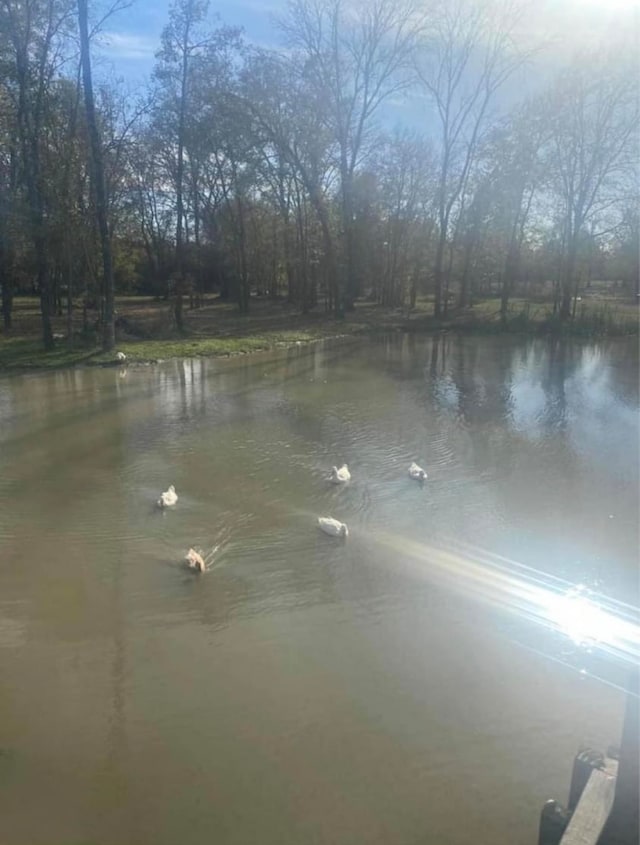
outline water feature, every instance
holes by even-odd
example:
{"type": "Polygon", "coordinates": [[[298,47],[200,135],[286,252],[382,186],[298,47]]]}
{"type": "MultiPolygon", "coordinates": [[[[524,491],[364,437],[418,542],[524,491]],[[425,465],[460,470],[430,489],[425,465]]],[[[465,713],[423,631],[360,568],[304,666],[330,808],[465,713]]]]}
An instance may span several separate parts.
{"type": "Polygon", "coordinates": [[[623,708],[618,669],[550,623],[535,595],[580,583],[613,603],[633,599],[638,539],[638,360],[636,344],[591,345],[496,338],[395,336],[376,340],[326,344],[228,361],[195,360],[122,370],[85,369],[7,377],[0,381],[0,815],[4,839],[13,845],[263,843],[533,843],[542,800],[565,795],[573,756],[582,742],[601,748],[618,740],[623,708]],[[200,578],[179,564],[191,544],[214,556],[211,569],[200,578]],[[323,536],[314,525],[318,515],[333,515],[350,525],[346,543],[323,536]],[[343,487],[327,483],[330,466],[347,461],[353,480],[343,487]],[[160,513],[153,504],[170,483],[180,494],[176,509],[160,513]],[[423,486],[406,476],[412,459],[429,471],[423,486]]]}

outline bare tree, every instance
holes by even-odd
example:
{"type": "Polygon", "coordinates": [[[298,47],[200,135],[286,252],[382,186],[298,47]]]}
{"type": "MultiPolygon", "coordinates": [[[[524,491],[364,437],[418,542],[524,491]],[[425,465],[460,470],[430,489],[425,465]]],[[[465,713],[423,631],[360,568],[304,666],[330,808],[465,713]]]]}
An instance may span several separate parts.
{"type": "Polygon", "coordinates": [[[272,53],[258,52],[247,69],[243,81],[243,105],[251,116],[256,137],[274,145],[304,187],[318,220],[321,229],[329,295],[335,311],[339,310],[337,260],[328,190],[331,179],[332,135],[327,127],[326,100],[299,62],[272,53]]]}
{"type": "Polygon", "coordinates": [[[410,83],[413,56],[421,29],[421,22],[413,3],[402,0],[366,0],[347,3],[342,0],[292,0],[286,18],[281,21],[281,26],[291,46],[298,50],[309,76],[326,99],[329,127],[338,147],[339,165],[344,278],[336,305],[339,312],[345,307],[351,309],[357,292],[353,234],[353,195],[354,175],[369,142],[375,118],[384,102],[410,83]]]}
{"type": "Polygon", "coordinates": [[[494,240],[491,246],[501,266],[501,298],[500,315],[503,326],[507,321],[509,300],[519,274],[520,256],[531,214],[535,196],[544,190],[545,184],[541,158],[542,150],[549,137],[548,128],[535,99],[514,110],[492,135],[485,146],[483,156],[487,162],[489,171],[485,178],[479,182],[468,210],[470,221],[470,237],[465,245],[465,260],[460,293],[460,306],[468,305],[471,290],[469,268],[469,252],[478,249],[481,241],[490,230],[494,240]]]}
{"type": "Polygon", "coordinates": [[[172,224],[172,206],[166,194],[166,176],[162,161],[162,144],[156,133],[147,127],[138,132],[132,145],[128,164],[129,168],[130,195],[134,219],[138,221],[138,227],[147,259],[147,267],[152,280],[151,287],[155,293],[159,293],[161,288],[166,290],[166,282],[170,273],[170,231],[172,224]]]}
{"type": "Polygon", "coordinates": [[[0,86],[0,273],[1,307],[5,331],[10,331],[12,324],[13,289],[13,265],[12,226],[17,196],[17,152],[15,140],[15,112],[4,90],[0,86]]]}
{"type": "Polygon", "coordinates": [[[175,176],[176,198],[175,263],[175,292],[174,315],[177,328],[183,331],[183,297],[185,282],[184,251],[184,184],[186,128],[190,92],[189,88],[191,64],[192,60],[204,46],[206,39],[197,29],[205,17],[208,4],[202,0],[176,0],[170,11],[170,21],[162,33],[162,47],[158,55],[159,60],[156,75],[172,93],[175,100],[175,113],[176,172],[175,176]]]}
{"type": "Polygon", "coordinates": [[[211,32],[204,28],[208,6],[207,0],[175,0],[170,12],[170,19],[162,34],[162,45],[158,54],[155,75],[160,87],[156,104],[155,129],[166,137],[171,136],[172,159],[171,178],[175,185],[175,292],[174,313],[177,329],[183,330],[183,297],[185,289],[186,201],[189,195],[186,175],[191,169],[189,158],[189,140],[194,144],[194,125],[198,127],[199,115],[195,112],[212,108],[212,101],[207,102],[206,93],[201,90],[196,93],[197,84],[205,85],[207,72],[211,72],[210,88],[217,83],[219,57],[226,51],[237,48],[239,35],[237,28],[223,26],[211,32]]]}
{"type": "Polygon", "coordinates": [[[634,295],[636,303],[640,306],[640,212],[637,201],[631,200],[622,210],[621,225],[617,228],[612,246],[612,257],[614,261],[614,271],[616,276],[623,280],[630,294],[634,295]]]}
{"type": "MultiPolygon", "coordinates": [[[[421,137],[409,132],[397,133],[384,139],[373,157],[378,184],[379,202],[382,219],[380,229],[382,252],[380,263],[383,281],[380,292],[380,301],[386,305],[402,306],[409,288],[416,282],[421,268],[420,263],[422,224],[425,218],[425,198],[432,196],[434,165],[431,148],[421,137]]],[[[369,241],[369,252],[375,254],[377,246],[369,241]]]]}
{"type": "Polygon", "coordinates": [[[43,147],[42,166],[46,177],[46,201],[48,209],[48,255],[52,272],[52,297],[60,313],[62,306],[62,286],[66,287],[67,311],[67,340],[70,346],[73,342],[72,320],[74,283],[79,259],[84,250],[87,231],[93,232],[93,220],[86,221],[87,215],[79,215],[80,197],[87,196],[86,183],[86,167],[89,157],[85,140],[86,133],[78,130],[81,119],[81,99],[80,66],[74,80],[62,78],[52,85],[48,101],[48,111],[46,133],[46,143],[43,147]]]}
{"type": "Polygon", "coordinates": [[[61,50],[71,18],[67,0],[0,0],[0,32],[8,41],[10,56],[7,66],[9,79],[7,89],[14,102],[23,178],[26,186],[30,231],[35,253],[36,275],[41,305],[43,341],[45,349],[53,349],[54,343],[51,321],[51,297],[50,274],[47,253],[47,236],[41,148],[41,137],[46,114],[46,99],[50,84],[62,62],[61,50]]]}
{"type": "Polygon", "coordinates": [[[434,105],[440,127],[439,162],[439,177],[436,198],[439,231],[434,266],[434,282],[435,292],[434,315],[440,318],[443,309],[444,256],[454,208],[464,194],[469,177],[498,92],[528,58],[527,54],[515,47],[515,33],[521,17],[521,9],[511,0],[496,6],[476,0],[453,0],[434,11],[432,29],[416,67],[419,79],[434,105]]]}
{"type": "Polygon", "coordinates": [[[104,298],[102,347],[107,352],[115,347],[114,307],[114,287],[111,244],[108,222],[107,209],[108,204],[103,161],[102,143],[97,122],[92,79],[87,0],[77,0],[82,72],[85,110],[90,146],[90,163],[96,203],[96,216],[100,238],[103,270],[103,294],[104,298]]]}
{"type": "Polygon", "coordinates": [[[634,157],[638,148],[638,107],[636,65],[631,48],[578,58],[569,73],[563,72],[545,106],[552,134],[546,159],[550,177],[550,187],[556,197],[563,245],[560,316],[563,320],[569,318],[576,277],[576,264],[580,240],[590,222],[596,222],[595,235],[599,227],[606,231],[611,227],[611,218],[628,194],[628,184],[634,177],[634,157]]]}
{"type": "MultiPolygon", "coordinates": [[[[5,325],[10,325],[12,293],[40,290],[44,344],[52,345],[51,319],[62,316],[66,291],[68,336],[73,337],[73,295],[103,290],[104,346],[113,344],[113,289],[171,296],[167,329],[183,326],[183,299],[191,291],[193,308],[207,289],[235,295],[241,310],[247,311],[253,290],[287,300],[305,311],[320,302],[340,316],[363,293],[388,306],[410,305],[435,282],[435,313],[441,316],[458,281],[461,307],[475,296],[500,294],[504,322],[513,291],[529,291],[554,276],[556,306],[566,318],[583,278],[622,279],[631,289],[637,228],[633,154],[637,116],[633,68],[624,51],[575,64],[550,91],[504,120],[501,111],[512,104],[516,71],[528,57],[517,46],[520,0],[430,0],[426,11],[419,0],[292,0],[282,23],[290,51],[247,49],[236,28],[207,26],[205,0],[175,0],[161,42],[153,81],[140,109],[136,98],[91,78],[89,0],[0,0],[0,279],[5,325]],[[379,124],[390,123],[391,98],[418,83],[431,103],[429,141],[409,132],[384,135],[379,124]],[[77,28],[81,34],[81,63],[77,62],[77,28]]],[[[85,297],[86,338],[93,334],[87,318],[94,296],[85,297]]],[[[110,14],[129,0],[113,0],[110,14]]]]}

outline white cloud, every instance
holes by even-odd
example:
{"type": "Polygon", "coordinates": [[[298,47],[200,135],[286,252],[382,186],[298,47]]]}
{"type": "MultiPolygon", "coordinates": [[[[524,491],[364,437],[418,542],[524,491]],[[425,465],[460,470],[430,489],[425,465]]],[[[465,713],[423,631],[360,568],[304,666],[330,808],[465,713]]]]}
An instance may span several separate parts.
{"type": "Polygon", "coordinates": [[[101,35],[101,41],[102,51],[112,59],[124,59],[147,60],[153,57],[159,46],[159,39],[130,32],[105,31],[101,35]]]}

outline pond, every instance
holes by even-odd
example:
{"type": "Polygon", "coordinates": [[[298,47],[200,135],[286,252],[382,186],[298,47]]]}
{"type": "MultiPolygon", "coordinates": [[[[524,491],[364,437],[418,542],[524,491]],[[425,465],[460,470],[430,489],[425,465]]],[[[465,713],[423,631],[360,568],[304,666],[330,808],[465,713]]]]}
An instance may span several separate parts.
{"type": "Polygon", "coordinates": [[[623,708],[619,666],[562,625],[540,598],[581,584],[615,604],[634,599],[638,537],[638,359],[636,343],[597,345],[520,339],[399,335],[372,340],[327,343],[227,361],[188,360],[128,369],[85,369],[7,377],[0,381],[0,811],[4,840],[12,845],[309,843],[535,843],[540,806],[548,797],[566,799],[573,757],[582,743],[602,750],[619,739],[623,708]],[[316,519],[326,514],[349,524],[346,542],[318,533],[316,519]],[[191,544],[202,549],[212,567],[195,577],[180,563],[191,544]],[[344,487],[328,484],[330,467],[347,461],[353,478],[344,487]],[[179,493],[176,507],[161,513],[153,504],[170,483],[179,493]],[[406,469],[414,459],[429,472],[424,485],[409,479],[406,469]]]}

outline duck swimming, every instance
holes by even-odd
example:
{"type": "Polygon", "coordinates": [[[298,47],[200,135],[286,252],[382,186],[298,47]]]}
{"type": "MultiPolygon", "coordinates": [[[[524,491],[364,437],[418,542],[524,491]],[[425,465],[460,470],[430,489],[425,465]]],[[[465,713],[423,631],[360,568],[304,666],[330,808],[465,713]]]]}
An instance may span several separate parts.
{"type": "Polygon", "coordinates": [[[185,559],[189,566],[189,568],[195,570],[196,572],[203,573],[206,571],[206,566],[203,557],[196,551],[190,547],[187,553],[185,559]]]}
{"type": "Polygon", "coordinates": [[[420,467],[416,462],[412,462],[408,469],[408,473],[410,477],[414,480],[423,481],[427,478],[427,474],[425,470],[420,467]]]}
{"type": "Polygon", "coordinates": [[[342,523],[335,519],[330,517],[320,517],[318,520],[318,525],[321,530],[330,536],[346,538],[348,537],[348,528],[346,524],[342,523]]]}
{"type": "Polygon", "coordinates": [[[174,506],[178,502],[178,497],[172,484],[168,489],[168,490],[161,493],[160,497],[157,502],[158,507],[163,508],[174,506]]]}
{"type": "Polygon", "coordinates": [[[348,482],[352,477],[349,470],[347,464],[344,464],[339,468],[333,465],[330,479],[332,483],[336,484],[340,484],[348,482]]]}

